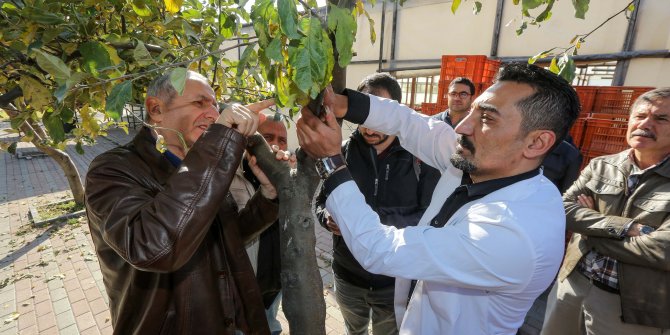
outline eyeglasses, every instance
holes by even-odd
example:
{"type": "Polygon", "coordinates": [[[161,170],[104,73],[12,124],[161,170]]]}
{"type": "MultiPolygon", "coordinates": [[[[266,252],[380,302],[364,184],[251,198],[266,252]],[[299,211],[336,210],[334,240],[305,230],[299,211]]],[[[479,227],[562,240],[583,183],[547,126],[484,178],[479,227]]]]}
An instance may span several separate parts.
{"type": "Polygon", "coordinates": [[[467,92],[463,91],[461,92],[449,92],[448,95],[453,98],[457,97],[457,96],[463,99],[464,99],[470,96],[471,94],[467,92]]]}

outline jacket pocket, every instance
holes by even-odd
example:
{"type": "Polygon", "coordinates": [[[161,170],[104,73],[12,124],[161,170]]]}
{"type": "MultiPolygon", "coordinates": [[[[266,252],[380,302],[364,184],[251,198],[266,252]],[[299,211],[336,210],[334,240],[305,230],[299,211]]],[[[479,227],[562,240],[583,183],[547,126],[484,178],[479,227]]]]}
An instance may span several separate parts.
{"type": "Polygon", "coordinates": [[[595,209],[602,213],[620,215],[621,210],[623,209],[622,204],[624,198],[621,194],[625,191],[624,186],[622,181],[614,180],[601,176],[594,176],[595,178],[588,181],[585,186],[592,192],[596,207],[595,209]]]}
{"type": "Polygon", "coordinates": [[[670,213],[670,194],[655,193],[644,197],[640,197],[632,202],[635,210],[634,217],[640,221],[640,223],[657,228],[663,223],[670,213]]]}

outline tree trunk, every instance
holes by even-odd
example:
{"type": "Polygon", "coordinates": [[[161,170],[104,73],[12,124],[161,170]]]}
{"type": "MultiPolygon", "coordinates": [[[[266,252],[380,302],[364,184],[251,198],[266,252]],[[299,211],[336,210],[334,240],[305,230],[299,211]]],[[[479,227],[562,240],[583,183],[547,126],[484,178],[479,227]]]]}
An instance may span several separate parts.
{"type": "MultiPolygon", "coordinates": [[[[42,126],[32,120],[23,123],[20,127],[24,134],[33,134],[34,136],[31,142],[41,151],[53,159],[61,168],[67,180],[75,202],[80,205],[84,205],[84,188],[77,168],[69,154],[61,150],[56,149],[43,144],[46,140],[46,133],[42,126]]],[[[5,109],[11,119],[19,114],[10,102],[0,100],[0,107],[10,107],[5,109]]],[[[12,97],[10,101],[17,97],[12,97]]],[[[18,91],[19,95],[22,92],[18,91]]]]}
{"type": "Polygon", "coordinates": [[[323,285],[316,259],[315,245],[316,241],[314,225],[316,221],[312,207],[313,198],[320,180],[314,166],[314,161],[301,150],[297,151],[298,161],[297,170],[291,171],[287,163],[278,163],[261,135],[256,135],[249,139],[249,150],[257,157],[258,163],[278,191],[280,228],[282,300],[283,311],[289,323],[291,334],[325,335],[325,323],[326,309],[323,294],[323,285]]]}

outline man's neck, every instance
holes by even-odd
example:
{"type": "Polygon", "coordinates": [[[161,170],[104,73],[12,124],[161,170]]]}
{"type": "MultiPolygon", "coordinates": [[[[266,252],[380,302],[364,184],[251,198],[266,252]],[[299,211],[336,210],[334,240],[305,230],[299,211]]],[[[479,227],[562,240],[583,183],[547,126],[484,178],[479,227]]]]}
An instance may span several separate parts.
{"type": "Polygon", "coordinates": [[[664,159],[670,155],[670,152],[662,153],[651,153],[643,152],[634,149],[633,156],[635,160],[636,165],[642,170],[644,170],[659,163],[664,159]]]}

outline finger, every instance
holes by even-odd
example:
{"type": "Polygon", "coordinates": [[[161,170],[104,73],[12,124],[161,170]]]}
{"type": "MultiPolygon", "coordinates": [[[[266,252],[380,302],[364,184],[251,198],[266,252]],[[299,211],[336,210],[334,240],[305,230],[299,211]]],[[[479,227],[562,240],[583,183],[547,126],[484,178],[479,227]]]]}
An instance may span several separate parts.
{"type": "Polygon", "coordinates": [[[254,103],[245,106],[248,108],[248,109],[257,114],[261,111],[269,107],[274,105],[275,103],[274,99],[269,99],[265,100],[254,103]]]}
{"type": "Polygon", "coordinates": [[[325,122],[330,128],[334,129],[338,129],[340,128],[339,124],[338,124],[335,116],[329,107],[326,107],[326,114],[325,118],[326,118],[325,122]]]}

